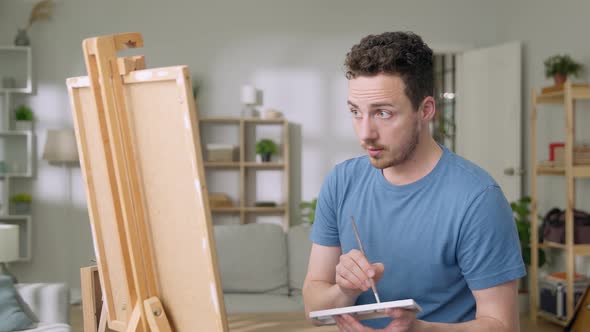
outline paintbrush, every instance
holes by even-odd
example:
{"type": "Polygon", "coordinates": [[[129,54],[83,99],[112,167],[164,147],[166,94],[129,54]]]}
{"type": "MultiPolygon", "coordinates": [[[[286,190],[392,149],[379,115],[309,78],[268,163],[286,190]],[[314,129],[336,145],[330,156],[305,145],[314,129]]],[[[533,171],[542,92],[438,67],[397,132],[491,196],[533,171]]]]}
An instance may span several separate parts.
{"type": "MultiPolygon", "coordinates": [[[[366,255],[359,235],[358,230],[355,223],[354,218],[355,217],[351,216],[351,219],[355,235],[362,255],[366,257],[366,255]]],[[[381,303],[374,282],[373,278],[369,278],[370,284],[375,297],[377,303],[381,303]]]]}

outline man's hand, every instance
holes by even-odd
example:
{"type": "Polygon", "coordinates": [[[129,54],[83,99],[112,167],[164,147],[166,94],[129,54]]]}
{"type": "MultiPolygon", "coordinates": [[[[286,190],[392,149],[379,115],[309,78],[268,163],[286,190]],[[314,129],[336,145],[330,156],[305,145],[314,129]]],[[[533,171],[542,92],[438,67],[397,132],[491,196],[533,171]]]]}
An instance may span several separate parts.
{"type": "Polygon", "coordinates": [[[377,330],[363,326],[360,322],[350,315],[346,315],[334,316],[337,325],[342,332],[368,332],[373,331],[396,332],[412,332],[416,331],[416,328],[420,321],[417,320],[414,312],[409,310],[401,309],[387,309],[386,312],[393,320],[388,326],[381,330],[377,330]]]}
{"type": "Polygon", "coordinates": [[[382,278],[384,271],[384,267],[382,263],[378,263],[370,264],[364,255],[359,251],[354,249],[345,254],[340,256],[340,260],[336,267],[336,274],[335,279],[336,283],[344,293],[355,296],[357,296],[371,288],[369,278],[373,278],[375,285],[382,278]]]}

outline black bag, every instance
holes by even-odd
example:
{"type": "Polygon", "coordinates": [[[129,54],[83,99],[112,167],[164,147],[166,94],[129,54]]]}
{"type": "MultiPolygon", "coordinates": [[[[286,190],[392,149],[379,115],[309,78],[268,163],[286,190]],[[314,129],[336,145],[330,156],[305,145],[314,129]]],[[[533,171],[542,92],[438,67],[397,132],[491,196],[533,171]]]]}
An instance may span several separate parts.
{"type": "MultiPolygon", "coordinates": [[[[557,208],[552,208],[545,216],[543,222],[543,239],[549,241],[559,243],[565,243],[565,210],[561,210],[557,208]]],[[[584,211],[574,209],[574,244],[590,244],[590,214],[584,211]]]]}

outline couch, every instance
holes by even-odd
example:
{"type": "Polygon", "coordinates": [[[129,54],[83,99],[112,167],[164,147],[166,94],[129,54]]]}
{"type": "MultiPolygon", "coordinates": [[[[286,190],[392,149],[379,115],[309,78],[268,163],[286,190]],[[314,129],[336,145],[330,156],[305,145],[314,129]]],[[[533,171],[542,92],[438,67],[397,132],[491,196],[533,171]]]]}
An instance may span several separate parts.
{"type": "Polygon", "coordinates": [[[218,259],[226,310],[229,314],[240,313],[273,312],[304,312],[302,295],[303,282],[307,271],[307,266],[311,245],[309,238],[310,226],[306,225],[292,226],[286,234],[279,225],[258,223],[242,225],[216,225],[214,230],[218,259]]]}
{"type": "Polygon", "coordinates": [[[16,284],[15,287],[17,291],[39,322],[34,329],[24,330],[27,332],[70,332],[69,319],[69,290],[65,284],[57,283],[32,283],[30,284],[16,284]]]}

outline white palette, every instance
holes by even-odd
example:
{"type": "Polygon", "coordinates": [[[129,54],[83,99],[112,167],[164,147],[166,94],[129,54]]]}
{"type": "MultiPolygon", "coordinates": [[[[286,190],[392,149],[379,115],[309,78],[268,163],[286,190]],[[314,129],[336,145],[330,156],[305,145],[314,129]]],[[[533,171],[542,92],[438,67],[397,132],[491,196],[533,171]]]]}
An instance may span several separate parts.
{"type": "Polygon", "coordinates": [[[385,313],[386,309],[395,308],[399,308],[411,310],[417,312],[422,312],[422,308],[412,299],[406,299],[402,300],[392,301],[386,302],[353,306],[309,312],[310,317],[317,323],[324,325],[328,325],[335,324],[334,316],[346,314],[352,314],[356,319],[361,320],[379,318],[390,317],[385,313]]]}

